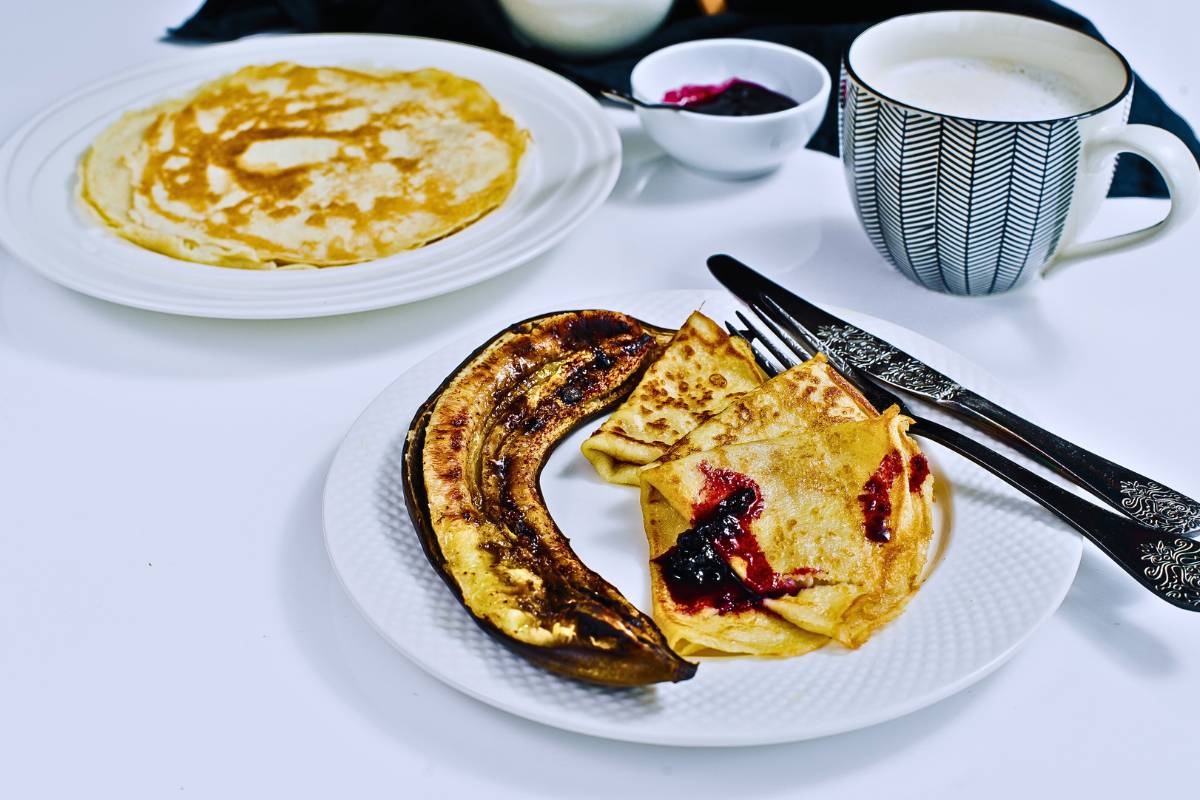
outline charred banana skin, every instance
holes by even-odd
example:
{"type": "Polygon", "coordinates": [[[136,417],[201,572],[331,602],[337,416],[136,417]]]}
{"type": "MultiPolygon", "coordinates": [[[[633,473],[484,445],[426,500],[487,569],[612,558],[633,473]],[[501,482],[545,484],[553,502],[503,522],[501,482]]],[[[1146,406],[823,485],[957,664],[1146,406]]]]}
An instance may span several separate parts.
{"type": "Polygon", "coordinates": [[[556,444],[576,427],[623,400],[671,335],[628,316],[605,311],[580,311],[538,316],[503,330],[468,357],[418,410],[408,433],[402,469],[407,506],[428,559],[473,618],[486,631],[527,660],[554,673],[601,685],[629,686],[690,679],[696,666],[674,654],[654,622],[628,602],[617,589],[583,564],[549,514],[539,487],[539,473],[556,444]],[[480,579],[476,572],[451,567],[438,534],[449,524],[470,525],[481,535],[491,576],[529,573],[535,577],[529,586],[502,601],[535,621],[540,632],[554,632],[553,641],[539,642],[500,627],[495,621],[497,609],[473,608],[466,598],[473,593],[462,583],[480,579]],[[431,512],[430,488],[437,494],[437,520],[431,512]]]}

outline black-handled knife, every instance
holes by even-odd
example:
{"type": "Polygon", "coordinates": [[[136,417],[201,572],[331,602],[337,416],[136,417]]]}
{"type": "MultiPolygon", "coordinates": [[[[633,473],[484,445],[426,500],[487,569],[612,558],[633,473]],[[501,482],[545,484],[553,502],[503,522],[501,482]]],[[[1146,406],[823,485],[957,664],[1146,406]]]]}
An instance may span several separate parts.
{"type": "Polygon", "coordinates": [[[775,283],[728,255],[714,255],[707,260],[710,271],[724,286],[744,301],[757,304],[766,302],[778,305],[822,342],[825,350],[843,359],[876,380],[932,402],[967,423],[1006,442],[1084,488],[1125,515],[1147,527],[1171,533],[1187,534],[1200,530],[1200,503],[1140,474],[1090,452],[1026,420],[974,392],[885,341],[834,316],[775,283]]]}

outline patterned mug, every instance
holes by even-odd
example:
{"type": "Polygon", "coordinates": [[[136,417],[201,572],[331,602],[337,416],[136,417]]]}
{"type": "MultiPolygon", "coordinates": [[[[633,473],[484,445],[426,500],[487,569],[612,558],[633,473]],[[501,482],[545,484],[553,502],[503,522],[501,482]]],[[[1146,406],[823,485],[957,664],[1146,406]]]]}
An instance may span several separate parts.
{"type": "Polygon", "coordinates": [[[1157,127],[1126,124],[1134,83],[1129,63],[1109,45],[1063,26],[1013,14],[986,12],[933,12],[896,17],[869,28],[854,40],[843,61],[839,113],[842,159],[858,215],[874,246],[906,276],[932,290],[972,296],[1006,291],[1024,282],[1033,274],[1084,257],[1144,243],[1181,225],[1200,203],[1200,167],[1180,139],[1157,127]],[[1172,196],[1167,218],[1148,228],[1097,241],[1079,242],[1076,238],[1097,213],[1111,182],[1117,153],[1133,152],[1147,159],[1163,176],[1172,196]],[[1046,97],[1022,94],[1026,88],[1048,89],[1046,97]],[[1041,108],[1053,109],[1050,118],[1038,119],[1041,108]],[[1046,77],[1064,79],[1061,87],[1051,84],[1046,77]],[[964,115],[962,108],[984,110],[964,115]]]}

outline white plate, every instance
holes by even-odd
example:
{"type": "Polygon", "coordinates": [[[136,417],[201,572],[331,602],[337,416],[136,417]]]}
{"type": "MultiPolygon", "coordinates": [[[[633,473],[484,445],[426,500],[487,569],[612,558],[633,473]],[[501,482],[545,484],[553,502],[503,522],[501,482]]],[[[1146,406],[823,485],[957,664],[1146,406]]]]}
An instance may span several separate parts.
{"type": "Polygon", "coordinates": [[[179,314],[235,318],[288,318],[330,315],[398,305],[464,287],[520,265],[557,243],[608,196],[620,169],[620,139],[596,101],[568,81],[536,65],[492,51],[454,43],[411,37],[360,35],[307,35],[263,38],[207,47],[167,61],[147,65],[84,88],[35,116],[0,148],[0,240],[13,254],[50,279],[81,292],[126,305],[179,314]],[[358,265],[311,271],[249,271],[200,265],[144,250],[112,234],[80,209],[74,196],[77,162],[94,138],[123,112],[185,93],[199,84],[247,65],[284,60],[313,65],[370,65],[398,69],[438,67],[481,82],[532,137],[516,186],[503,206],[461,232],[426,247],[358,265]]]}
{"type": "MultiPolygon", "coordinates": [[[[1001,664],[1059,605],[1073,579],[1082,550],[1079,537],[1004,484],[934,444],[924,442],[940,486],[937,518],[942,529],[939,556],[925,583],[904,614],[855,652],[832,645],[798,659],[704,661],[692,681],[633,690],[595,688],[541,672],[480,631],[427,562],[406,512],[400,478],[400,449],[415,410],[453,368],[494,331],[486,331],[435,354],[394,381],[356,421],[334,459],[325,488],[325,537],[334,568],[358,608],[389,642],[430,673],[475,698],[524,717],[578,732],[631,741],[677,745],[730,746],[801,740],[859,728],[912,712],[968,686],[1001,664]]],[[[559,446],[541,475],[549,508],[585,562],[616,585],[635,604],[648,611],[647,555],[636,491],[603,483],[578,451],[592,424],[559,446]]],[[[573,307],[609,307],[664,326],[678,326],[695,307],[718,320],[728,319],[738,303],[722,292],[687,291],[616,296],[573,307]]],[[[969,385],[1007,404],[1012,400],[985,374],[950,351],[905,328],[840,309],[840,313],[969,385]]]]}

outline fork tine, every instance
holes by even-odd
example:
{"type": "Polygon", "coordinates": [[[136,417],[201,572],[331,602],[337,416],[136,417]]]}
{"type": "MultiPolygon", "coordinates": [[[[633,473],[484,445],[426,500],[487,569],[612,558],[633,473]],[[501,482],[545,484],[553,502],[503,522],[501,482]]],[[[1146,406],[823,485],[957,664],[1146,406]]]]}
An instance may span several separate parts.
{"type": "MultiPolygon", "coordinates": [[[[822,343],[809,335],[806,329],[799,325],[773,303],[774,308],[763,304],[750,303],[750,309],[772,332],[786,346],[799,356],[810,358],[820,351],[822,343]]],[[[770,298],[763,298],[766,302],[771,303],[770,298]]]]}
{"type": "Polygon", "coordinates": [[[794,367],[798,362],[794,354],[790,355],[781,350],[748,318],[740,310],[734,313],[746,327],[747,331],[785,368],[794,367]]]}
{"type": "Polygon", "coordinates": [[[740,329],[726,321],[725,325],[730,334],[745,341],[749,345],[757,363],[769,377],[773,377],[782,371],[759,347],[749,331],[740,329]]]}
{"type": "Polygon", "coordinates": [[[768,377],[774,377],[784,370],[770,360],[756,345],[754,341],[743,334],[739,334],[741,338],[748,343],[755,357],[756,361],[768,377]]]}
{"type": "MultiPolygon", "coordinates": [[[[760,308],[757,304],[750,304],[751,311],[763,321],[782,342],[796,352],[822,352],[823,344],[806,327],[795,320],[782,308],[769,297],[764,297],[765,307],[760,308]]],[[[850,363],[829,353],[824,354],[837,371],[860,391],[872,406],[881,411],[891,405],[897,405],[903,413],[909,414],[907,406],[897,395],[865,375],[850,363]]]]}

